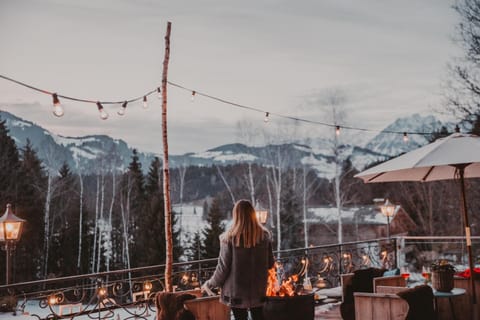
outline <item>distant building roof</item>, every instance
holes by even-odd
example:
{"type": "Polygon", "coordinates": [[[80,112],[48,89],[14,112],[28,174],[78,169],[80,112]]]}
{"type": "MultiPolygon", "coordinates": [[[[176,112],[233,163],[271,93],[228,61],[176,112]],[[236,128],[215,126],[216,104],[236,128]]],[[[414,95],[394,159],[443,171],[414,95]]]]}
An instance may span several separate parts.
{"type": "MultiPolygon", "coordinates": [[[[378,206],[374,205],[363,205],[365,206],[351,207],[344,207],[341,211],[342,223],[345,224],[370,225],[387,225],[387,217],[380,212],[378,206]]],[[[315,223],[338,224],[338,209],[335,207],[325,206],[323,207],[312,207],[307,209],[308,215],[307,221],[311,223],[315,223]]],[[[405,213],[401,206],[397,206],[396,211],[394,216],[390,218],[390,224],[400,212],[405,213]]]]}

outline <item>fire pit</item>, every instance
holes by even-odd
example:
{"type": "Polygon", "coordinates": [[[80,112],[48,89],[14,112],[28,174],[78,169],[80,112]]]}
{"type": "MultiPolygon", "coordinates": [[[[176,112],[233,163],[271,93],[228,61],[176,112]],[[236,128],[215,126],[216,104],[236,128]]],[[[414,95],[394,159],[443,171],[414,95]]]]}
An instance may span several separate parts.
{"type": "Polygon", "coordinates": [[[314,319],[314,294],[303,286],[298,284],[299,276],[306,276],[306,272],[304,271],[289,277],[278,276],[277,269],[282,267],[277,261],[276,266],[269,270],[268,282],[266,302],[265,301],[264,312],[265,320],[289,320],[293,319],[312,320],[314,319]]]}
{"type": "Polygon", "coordinates": [[[313,292],[308,294],[303,294],[291,296],[275,297],[266,297],[266,302],[264,308],[264,312],[265,320],[289,320],[293,319],[312,320],[314,319],[314,296],[313,292]]]}

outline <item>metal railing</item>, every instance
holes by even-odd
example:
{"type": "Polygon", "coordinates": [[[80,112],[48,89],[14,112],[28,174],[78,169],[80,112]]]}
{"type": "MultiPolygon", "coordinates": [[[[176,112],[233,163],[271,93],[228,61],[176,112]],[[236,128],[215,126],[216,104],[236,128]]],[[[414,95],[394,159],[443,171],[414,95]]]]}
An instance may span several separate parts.
{"type": "MultiPolygon", "coordinates": [[[[0,286],[0,297],[8,298],[17,305],[16,310],[21,313],[28,313],[32,318],[41,320],[46,319],[154,319],[155,312],[154,297],[156,293],[164,289],[164,265],[152,266],[35,281],[0,286]]],[[[397,267],[397,240],[392,238],[327,245],[276,252],[278,276],[285,277],[295,274],[300,274],[310,280],[314,287],[321,288],[338,286],[341,274],[351,272],[356,269],[373,266],[387,268],[397,267]]],[[[212,275],[218,259],[208,259],[173,264],[173,277],[172,282],[176,290],[188,290],[197,288],[212,275]]]]}
{"type": "MultiPolygon", "coordinates": [[[[466,247],[466,240],[464,236],[404,236],[397,239],[399,249],[398,262],[398,266],[408,266],[411,272],[420,274],[423,266],[428,266],[439,259],[446,260],[455,266],[458,271],[463,271],[463,269],[468,267],[468,259],[466,247]]],[[[480,263],[480,236],[472,236],[472,250],[474,259],[476,264],[480,263]]]]}

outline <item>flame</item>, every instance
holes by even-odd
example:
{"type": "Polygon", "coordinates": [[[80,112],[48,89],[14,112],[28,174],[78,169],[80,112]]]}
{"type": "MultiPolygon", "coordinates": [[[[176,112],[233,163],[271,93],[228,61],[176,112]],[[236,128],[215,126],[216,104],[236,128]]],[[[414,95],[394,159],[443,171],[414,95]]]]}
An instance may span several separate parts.
{"type": "Polygon", "coordinates": [[[288,296],[295,296],[295,284],[298,280],[298,275],[293,275],[282,281],[281,285],[279,284],[279,280],[277,279],[277,275],[276,266],[268,270],[268,282],[266,294],[268,296],[277,296],[281,297],[288,296]]]}

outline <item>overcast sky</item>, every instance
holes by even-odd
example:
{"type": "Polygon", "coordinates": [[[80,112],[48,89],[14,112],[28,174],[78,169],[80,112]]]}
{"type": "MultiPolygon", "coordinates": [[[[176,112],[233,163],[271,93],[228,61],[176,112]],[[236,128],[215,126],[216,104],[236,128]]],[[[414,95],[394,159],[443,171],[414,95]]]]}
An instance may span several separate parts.
{"type": "MultiPolygon", "coordinates": [[[[346,99],[343,105],[346,112],[341,124],[380,130],[397,118],[417,112],[428,113],[442,101],[442,84],[448,76],[447,63],[461,52],[453,40],[458,17],[451,7],[454,0],[297,0],[259,0],[233,1],[221,0],[171,1],[147,0],[0,0],[0,73],[43,89],[78,98],[109,101],[123,100],[142,95],[160,85],[164,52],[164,37],[168,20],[172,22],[169,80],[189,88],[241,104],[272,112],[318,121],[331,122],[329,108],[319,102],[321,97],[333,91],[341,91],[346,99]]],[[[105,134],[124,139],[131,145],[147,151],[161,152],[161,102],[153,96],[148,111],[139,105],[130,105],[124,118],[117,115],[118,106],[108,106],[109,120],[100,121],[95,105],[62,100],[66,114],[60,119],[51,114],[51,97],[10,83],[0,79],[0,108],[41,125],[55,133],[70,136],[105,134]]],[[[263,125],[263,114],[237,108],[200,97],[191,102],[189,93],[173,87],[168,87],[169,141],[170,153],[177,154],[189,151],[200,151],[223,144],[239,141],[237,122],[242,121],[255,127],[263,125]]],[[[313,137],[325,135],[324,127],[303,125],[301,129],[313,137]]],[[[268,127],[282,122],[283,127],[290,125],[272,116],[268,127]]],[[[250,143],[261,143],[254,137],[249,137],[250,143]]]]}

